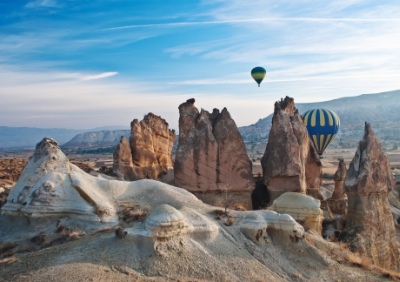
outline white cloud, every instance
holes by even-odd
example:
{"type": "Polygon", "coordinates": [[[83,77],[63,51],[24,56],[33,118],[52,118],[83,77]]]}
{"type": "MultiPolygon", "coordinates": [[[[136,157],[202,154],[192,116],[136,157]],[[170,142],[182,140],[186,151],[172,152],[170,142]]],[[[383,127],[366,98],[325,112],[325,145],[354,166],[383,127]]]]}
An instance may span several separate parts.
{"type": "Polygon", "coordinates": [[[38,72],[24,72],[15,69],[6,71],[0,67],[0,99],[2,103],[2,111],[0,111],[0,118],[2,125],[13,126],[72,128],[91,128],[99,126],[118,124],[129,125],[134,118],[140,119],[150,111],[165,118],[172,128],[178,130],[178,123],[179,113],[177,107],[191,97],[196,98],[196,106],[210,111],[214,108],[220,108],[227,107],[238,125],[247,125],[268,114],[272,111],[275,98],[253,97],[237,98],[234,93],[214,92],[210,93],[185,91],[183,95],[180,91],[168,91],[163,84],[156,88],[152,88],[136,82],[124,83],[107,82],[100,80],[94,80],[84,81],[77,79],[75,74],[70,79],[66,79],[66,73],[38,72]]]}
{"type": "Polygon", "coordinates": [[[101,73],[96,75],[91,75],[82,77],[81,80],[85,81],[88,80],[94,80],[101,79],[117,75],[119,73],[117,72],[103,72],[105,73],[101,73]]]}

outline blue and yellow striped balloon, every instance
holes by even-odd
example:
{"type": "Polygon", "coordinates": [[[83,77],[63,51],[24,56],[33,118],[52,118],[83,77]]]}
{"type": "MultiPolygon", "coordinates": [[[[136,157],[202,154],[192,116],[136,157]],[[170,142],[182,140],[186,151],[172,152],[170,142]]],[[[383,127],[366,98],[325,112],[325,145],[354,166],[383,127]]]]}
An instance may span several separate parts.
{"type": "Polygon", "coordinates": [[[338,116],[332,111],[325,109],[315,109],[307,111],[303,115],[303,120],[312,141],[318,154],[321,156],[330,143],[334,140],[336,136],[340,126],[340,121],[338,116]]]}

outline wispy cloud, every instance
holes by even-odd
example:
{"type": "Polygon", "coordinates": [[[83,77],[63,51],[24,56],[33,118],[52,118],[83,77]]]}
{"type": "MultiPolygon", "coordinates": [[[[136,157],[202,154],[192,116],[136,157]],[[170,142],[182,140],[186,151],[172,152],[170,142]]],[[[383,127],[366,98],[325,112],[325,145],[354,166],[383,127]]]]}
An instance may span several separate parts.
{"type": "Polygon", "coordinates": [[[102,30],[118,30],[122,29],[145,28],[150,28],[154,27],[158,28],[179,27],[210,25],[232,24],[245,23],[261,23],[276,22],[280,21],[285,22],[357,22],[361,23],[366,22],[400,22],[400,18],[324,18],[302,17],[291,17],[286,18],[267,18],[247,19],[225,20],[216,21],[178,22],[170,23],[148,24],[129,25],[107,28],[102,30]]]}
{"type": "Polygon", "coordinates": [[[85,81],[90,80],[96,80],[105,78],[117,75],[119,73],[117,72],[103,72],[105,73],[101,73],[96,75],[91,75],[82,77],[81,80],[85,81]]]}
{"type": "Polygon", "coordinates": [[[38,8],[42,7],[53,8],[59,8],[63,6],[56,0],[37,0],[35,1],[29,2],[24,6],[27,8],[38,8]]]}

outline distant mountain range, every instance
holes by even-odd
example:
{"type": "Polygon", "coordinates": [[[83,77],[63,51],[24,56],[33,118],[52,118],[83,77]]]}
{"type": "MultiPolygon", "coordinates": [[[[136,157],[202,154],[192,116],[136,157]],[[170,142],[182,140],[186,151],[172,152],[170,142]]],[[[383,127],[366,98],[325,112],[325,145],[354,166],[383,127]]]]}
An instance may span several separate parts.
{"type": "Polygon", "coordinates": [[[101,131],[81,133],[72,138],[72,139],[60,147],[62,149],[67,151],[72,150],[83,149],[104,147],[108,147],[115,146],[119,143],[121,136],[125,136],[125,138],[129,140],[131,130],[105,130],[101,131]]]}
{"type": "Polygon", "coordinates": [[[48,136],[52,137],[54,139],[61,145],[68,142],[78,134],[86,132],[102,132],[106,130],[114,130],[118,129],[120,130],[129,129],[129,126],[108,126],[100,127],[84,130],[69,129],[57,128],[42,128],[20,127],[16,127],[0,126],[0,148],[18,148],[22,147],[29,148],[33,148],[43,137],[48,136]]]}
{"type": "MultiPolygon", "coordinates": [[[[341,127],[336,142],[358,142],[363,134],[364,124],[366,121],[370,123],[375,132],[381,140],[400,140],[400,90],[386,92],[375,94],[367,94],[351,97],[346,97],[323,102],[311,103],[295,103],[296,107],[301,114],[308,110],[318,108],[325,108],[333,111],[340,117],[341,127]]],[[[240,127],[239,129],[245,141],[252,142],[260,141],[267,138],[271,127],[272,113],[264,118],[260,119],[257,123],[247,126],[240,127]]]]}
{"type": "MultiPolygon", "coordinates": [[[[351,97],[346,97],[323,102],[313,103],[297,103],[296,106],[300,113],[316,108],[326,108],[336,112],[340,119],[341,123],[341,127],[337,137],[330,147],[354,147],[363,135],[364,123],[366,121],[371,123],[375,132],[381,140],[385,141],[390,140],[390,142],[400,141],[400,90],[386,92],[375,94],[367,94],[351,97]]],[[[52,129],[20,127],[12,127],[0,126],[0,148],[25,147],[34,147],[44,136],[49,136],[58,141],[62,149],[66,150],[70,150],[107,147],[116,146],[122,135],[129,139],[131,129],[127,126],[111,126],[101,127],[85,130],[63,129],[56,128],[52,129]]],[[[257,123],[247,126],[239,127],[239,130],[242,135],[245,142],[265,142],[268,137],[271,126],[272,114],[261,119],[257,123]]]]}

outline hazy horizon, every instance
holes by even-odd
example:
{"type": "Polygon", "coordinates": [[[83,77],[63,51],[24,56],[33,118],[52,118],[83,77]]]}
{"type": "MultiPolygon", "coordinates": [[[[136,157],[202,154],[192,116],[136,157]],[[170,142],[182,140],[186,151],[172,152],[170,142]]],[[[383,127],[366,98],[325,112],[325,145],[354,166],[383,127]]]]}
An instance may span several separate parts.
{"type": "Polygon", "coordinates": [[[196,107],[208,110],[227,107],[238,126],[250,125],[272,113],[275,101],[287,95],[295,98],[296,103],[318,102],[342,97],[383,92],[400,89],[400,4],[395,1],[368,1],[356,0],[320,1],[312,0],[272,2],[263,0],[245,1],[148,1],[83,1],[36,0],[0,2],[0,26],[0,96],[2,108],[0,112],[1,125],[13,127],[63,128],[86,129],[117,124],[128,124],[135,118],[141,119],[145,113],[152,112],[166,119],[171,128],[178,129],[178,105],[190,98],[196,98],[196,107]],[[263,66],[268,72],[259,89],[249,74],[254,66],[263,66]]]}

